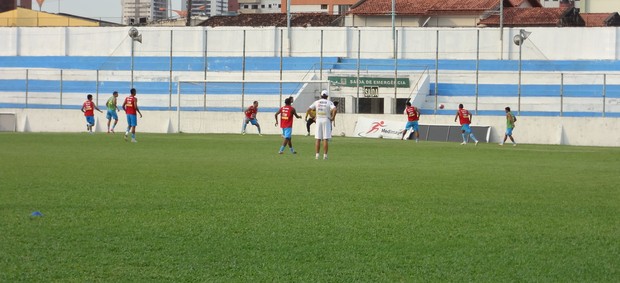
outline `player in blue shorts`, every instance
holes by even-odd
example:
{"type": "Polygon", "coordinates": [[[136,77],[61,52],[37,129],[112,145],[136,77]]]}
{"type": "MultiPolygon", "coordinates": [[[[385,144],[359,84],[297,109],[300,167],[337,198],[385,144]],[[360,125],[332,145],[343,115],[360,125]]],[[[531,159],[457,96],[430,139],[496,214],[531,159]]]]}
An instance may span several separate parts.
{"type": "Polygon", "coordinates": [[[106,105],[107,109],[106,118],[108,120],[107,125],[109,134],[111,132],[114,133],[114,129],[118,122],[118,118],[117,111],[120,111],[117,106],[117,102],[118,92],[114,91],[112,96],[107,100],[106,105]],[[110,128],[112,118],[113,119],[115,120],[114,124],[110,128]]]}
{"type": "Polygon", "coordinates": [[[513,130],[515,126],[516,118],[511,112],[510,106],[505,108],[506,116],[506,130],[505,135],[502,142],[498,145],[503,145],[506,141],[509,137],[513,144],[513,147],[517,145],[512,135],[513,130]]]}

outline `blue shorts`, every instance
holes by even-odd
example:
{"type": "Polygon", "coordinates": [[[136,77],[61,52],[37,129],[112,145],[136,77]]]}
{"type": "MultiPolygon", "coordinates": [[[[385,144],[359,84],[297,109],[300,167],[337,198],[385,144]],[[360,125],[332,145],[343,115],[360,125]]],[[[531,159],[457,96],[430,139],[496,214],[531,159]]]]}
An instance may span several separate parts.
{"type": "Polygon", "coordinates": [[[513,131],[513,128],[507,128],[506,130],[506,134],[507,136],[511,136],[513,131]]]}
{"type": "Polygon", "coordinates": [[[249,118],[245,117],[244,120],[244,125],[248,123],[248,122],[255,126],[258,125],[258,122],[256,118],[249,118]]]}
{"type": "Polygon", "coordinates": [[[292,134],[292,128],[282,128],[282,134],[284,138],[289,139],[291,138],[292,134]]]}
{"type": "Polygon", "coordinates": [[[96,123],[95,122],[94,116],[85,116],[86,118],[87,124],[92,126],[96,123]]]}
{"type": "Polygon", "coordinates": [[[118,120],[118,116],[115,110],[107,110],[106,116],[106,120],[107,118],[108,120],[112,118],[115,120],[118,120]]]}
{"type": "Polygon", "coordinates": [[[410,130],[408,129],[413,129],[414,132],[419,132],[418,121],[408,121],[405,127],[405,131],[410,130]]]}
{"type": "Polygon", "coordinates": [[[134,114],[127,114],[127,118],[128,126],[132,127],[133,126],[137,126],[137,116],[134,114]]]}
{"type": "Polygon", "coordinates": [[[465,132],[466,133],[471,133],[471,129],[469,125],[470,124],[463,124],[461,128],[461,130],[465,132]]]}

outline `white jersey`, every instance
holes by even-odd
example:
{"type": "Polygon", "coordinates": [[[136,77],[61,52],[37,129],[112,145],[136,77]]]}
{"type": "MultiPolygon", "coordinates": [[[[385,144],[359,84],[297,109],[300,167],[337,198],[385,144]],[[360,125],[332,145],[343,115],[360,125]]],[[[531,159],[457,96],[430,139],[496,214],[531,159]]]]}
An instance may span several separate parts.
{"type": "Polygon", "coordinates": [[[331,117],[331,110],[337,107],[332,103],[332,101],[325,99],[322,98],[314,102],[309,108],[313,110],[316,110],[316,116],[317,120],[322,118],[323,119],[330,119],[331,117]]]}

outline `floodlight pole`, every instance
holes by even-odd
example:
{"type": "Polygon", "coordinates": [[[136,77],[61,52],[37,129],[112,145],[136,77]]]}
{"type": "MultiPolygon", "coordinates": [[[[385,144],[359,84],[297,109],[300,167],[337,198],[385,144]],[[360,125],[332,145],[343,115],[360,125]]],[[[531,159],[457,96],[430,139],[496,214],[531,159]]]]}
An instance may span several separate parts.
{"type": "Polygon", "coordinates": [[[134,86],[134,49],[135,41],[132,37],[131,42],[131,88],[135,87],[134,86]]]}
{"type": "Polygon", "coordinates": [[[503,60],[503,13],[503,0],[499,0],[500,2],[500,16],[499,14],[500,22],[500,60],[503,60]]]}
{"type": "Polygon", "coordinates": [[[518,45],[519,47],[519,53],[518,74],[518,115],[520,115],[521,105],[521,95],[522,73],[522,45],[527,38],[528,38],[531,33],[521,29],[520,31],[519,29],[519,34],[514,36],[513,40],[514,44],[518,45]]]}

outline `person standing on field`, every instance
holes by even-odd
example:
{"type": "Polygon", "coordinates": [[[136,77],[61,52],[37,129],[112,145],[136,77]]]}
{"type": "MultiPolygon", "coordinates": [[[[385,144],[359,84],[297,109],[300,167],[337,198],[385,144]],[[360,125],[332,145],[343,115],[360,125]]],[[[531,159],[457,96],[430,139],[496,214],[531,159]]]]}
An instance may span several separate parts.
{"type": "Polygon", "coordinates": [[[315,159],[319,159],[320,148],[321,146],[321,140],[323,143],[324,150],[323,159],[328,159],[328,146],[329,140],[332,136],[332,121],[335,117],[336,113],[336,107],[328,98],[328,94],[326,89],[321,92],[321,98],[312,104],[307,111],[307,113],[312,110],[316,110],[316,130],[315,137],[316,141],[315,146],[315,159]]]}
{"type": "Polygon", "coordinates": [[[82,107],[81,110],[83,112],[87,122],[87,131],[91,134],[93,133],[92,129],[95,124],[94,115],[94,111],[95,109],[101,113],[103,112],[95,105],[95,104],[92,100],[93,97],[92,94],[88,94],[87,97],[87,101],[84,102],[82,107]]]}
{"type": "Polygon", "coordinates": [[[140,118],[142,118],[142,115],[139,109],[138,104],[138,99],[136,96],[137,93],[135,88],[130,89],[130,96],[126,97],[124,102],[122,106],[123,110],[125,111],[127,116],[128,126],[124,136],[126,142],[128,138],[129,132],[131,132],[131,142],[137,143],[137,141],[135,137],[135,133],[137,124],[137,118],[136,113],[140,115],[140,118]]]}
{"type": "Polygon", "coordinates": [[[509,137],[513,144],[513,147],[517,145],[512,135],[513,130],[515,126],[516,118],[511,112],[511,111],[510,107],[505,107],[506,117],[506,131],[503,140],[499,145],[502,146],[506,141],[509,137]]]}
{"type": "Polygon", "coordinates": [[[467,135],[473,140],[474,140],[476,147],[478,143],[478,141],[472,132],[470,126],[472,120],[472,116],[470,112],[464,108],[463,104],[459,104],[459,109],[456,114],[454,121],[456,122],[458,118],[461,125],[463,127],[461,128],[463,141],[460,145],[464,145],[468,144],[466,139],[467,135]]]}
{"type": "Polygon", "coordinates": [[[107,100],[106,104],[107,110],[106,117],[108,121],[107,120],[108,133],[112,132],[113,133],[114,133],[114,129],[118,122],[118,118],[117,111],[120,111],[117,106],[117,102],[118,92],[114,91],[112,96],[107,100]],[[112,118],[113,119],[115,120],[114,124],[110,128],[112,118]]]}
{"type": "Polygon", "coordinates": [[[419,140],[419,127],[418,123],[420,115],[419,109],[413,106],[412,106],[411,102],[407,102],[406,104],[407,106],[403,113],[407,115],[408,121],[402,135],[401,140],[405,140],[403,139],[410,128],[415,134],[415,141],[418,142],[419,140]]]}
{"type": "Polygon", "coordinates": [[[316,122],[316,110],[309,110],[308,112],[307,110],[305,117],[307,133],[307,136],[310,136],[310,126],[316,122]]]}
{"type": "Polygon", "coordinates": [[[248,107],[244,112],[245,115],[242,127],[242,134],[245,135],[246,133],[246,127],[248,123],[250,123],[255,126],[256,126],[258,130],[259,136],[262,136],[260,126],[256,118],[256,116],[258,109],[258,105],[259,105],[258,101],[254,101],[253,104],[248,107]]]}
{"type": "Polygon", "coordinates": [[[296,154],[292,144],[292,137],[293,117],[300,119],[301,117],[297,113],[295,108],[291,106],[291,98],[287,98],[285,101],[285,106],[281,107],[275,114],[275,126],[278,127],[278,115],[280,115],[280,126],[282,129],[283,143],[280,148],[278,153],[283,154],[285,147],[288,145],[292,154],[296,154]]]}

